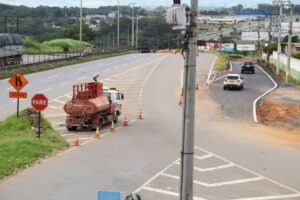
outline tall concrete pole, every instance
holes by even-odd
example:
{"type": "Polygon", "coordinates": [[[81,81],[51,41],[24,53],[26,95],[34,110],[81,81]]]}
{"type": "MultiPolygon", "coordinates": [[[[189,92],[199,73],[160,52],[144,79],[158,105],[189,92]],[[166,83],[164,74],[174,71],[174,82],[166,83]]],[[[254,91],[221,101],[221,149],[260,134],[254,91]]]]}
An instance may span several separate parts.
{"type": "Polygon", "coordinates": [[[131,42],[131,46],[134,47],[135,40],[134,39],[134,3],[131,3],[132,9],[132,35],[131,42]]]}
{"type": "Polygon", "coordinates": [[[83,0],[81,0],[80,3],[80,34],[79,32],[80,38],[80,45],[79,46],[80,54],[81,56],[82,46],[82,25],[83,21],[82,17],[83,19],[82,4],[83,0]]]}
{"type": "Polygon", "coordinates": [[[293,16],[294,4],[291,4],[290,9],[290,19],[291,17],[290,22],[288,38],[288,56],[287,63],[286,78],[286,82],[287,84],[289,80],[290,70],[291,57],[292,51],[292,36],[293,28],[292,30],[293,24],[293,16]]]}
{"type": "Polygon", "coordinates": [[[118,14],[117,29],[117,46],[121,45],[120,44],[120,0],[118,0],[118,14]]]}
{"type": "Polygon", "coordinates": [[[283,6],[282,2],[279,6],[279,11],[278,26],[278,42],[277,55],[278,53],[277,57],[277,61],[276,74],[279,75],[280,69],[280,64],[281,48],[281,30],[282,32],[281,27],[282,14],[283,10],[283,6]]]}
{"type": "Polygon", "coordinates": [[[138,47],[139,39],[139,19],[137,15],[136,22],[136,49],[138,49],[139,45],[138,47]]]}
{"type": "Polygon", "coordinates": [[[191,0],[191,7],[190,26],[188,27],[187,34],[186,55],[184,71],[184,98],[183,121],[183,136],[182,141],[181,164],[181,172],[180,195],[180,200],[193,200],[193,183],[194,149],[194,132],[195,102],[196,80],[196,56],[197,46],[198,30],[197,25],[199,8],[198,10],[198,0],[191,0]]]}

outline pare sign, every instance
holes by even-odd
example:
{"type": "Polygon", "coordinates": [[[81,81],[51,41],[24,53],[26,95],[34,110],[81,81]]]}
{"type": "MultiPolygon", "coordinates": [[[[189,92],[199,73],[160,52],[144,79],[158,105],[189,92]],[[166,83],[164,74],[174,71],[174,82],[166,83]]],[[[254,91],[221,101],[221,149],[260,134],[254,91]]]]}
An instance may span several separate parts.
{"type": "Polygon", "coordinates": [[[31,103],[33,108],[38,111],[42,111],[45,110],[48,105],[48,99],[42,94],[36,94],[32,99],[31,103]]]}

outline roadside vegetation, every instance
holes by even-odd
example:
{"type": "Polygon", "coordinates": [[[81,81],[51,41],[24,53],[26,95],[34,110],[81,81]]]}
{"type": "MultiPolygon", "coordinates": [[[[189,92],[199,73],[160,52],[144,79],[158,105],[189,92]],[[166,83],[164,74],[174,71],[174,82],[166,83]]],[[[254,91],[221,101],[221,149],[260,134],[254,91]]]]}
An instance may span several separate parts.
{"type": "MultiPolygon", "coordinates": [[[[62,53],[64,48],[68,48],[70,52],[74,52],[78,51],[80,46],[80,42],[78,40],[70,39],[58,39],[47,41],[41,43],[34,40],[28,37],[27,36],[24,40],[23,38],[24,52],[26,54],[35,54],[54,53],[58,53],[56,52],[62,53]]],[[[82,45],[83,48],[89,47],[93,46],[87,42],[83,42],[82,45]]]]}
{"type": "Polygon", "coordinates": [[[50,124],[46,119],[42,118],[42,132],[40,140],[37,137],[36,131],[37,125],[37,112],[31,109],[26,109],[19,114],[21,115],[18,119],[15,115],[8,117],[5,121],[0,122],[0,180],[7,176],[15,173],[19,170],[21,170],[29,166],[39,159],[50,155],[57,151],[61,150],[68,147],[68,143],[56,132],[53,129],[50,124]]]}
{"type": "Polygon", "coordinates": [[[70,65],[78,64],[96,60],[107,58],[124,55],[132,53],[132,51],[126,50],[127,51],[122,51],[111,53],[102,53],[104,54],[90,56],[73,58],[69,60],[54,61],[46,63],[43,63],[25,67],[19,68],[10,69],[4,70],[6,69],[1,70],[0,75],[0,80],[3,79],[8,78],[15,74],[15,73],[19,71],[23,74],[29,74],[48,70],[62,67],[70,65]]]}
{"type": "Polygon", "coordinates": [[[228,69],[229,67],[229,55],[225,53],[221,52],[220,53],[216,52],[214,54],[217,58],[213,68],[216,71],[223,71],[228,69]]]}

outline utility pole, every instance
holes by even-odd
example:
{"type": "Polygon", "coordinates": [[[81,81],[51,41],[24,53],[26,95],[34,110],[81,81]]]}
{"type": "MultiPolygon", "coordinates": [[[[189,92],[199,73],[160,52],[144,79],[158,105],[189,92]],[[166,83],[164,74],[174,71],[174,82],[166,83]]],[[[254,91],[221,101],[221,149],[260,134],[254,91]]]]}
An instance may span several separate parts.
{"type": "Polygon", "coordinates": [[[272,52],[270,52],[270,48],[272,39],[272,30],[273,18],[271,15],[268,29],[268,45],[267,60],[267,64],[269,67],[270,60],[270,56],[272,52]]]}
{"type": "Polygon", "coordinates": [[[184,71],[184,87],[183,96],[184,100],[183,117],[183,133],[182,142],[181,163],[180,196],[180,200],[193,200],[193,182],[194,160],[194,139],[195,103],[196,81],[196,58],[198,31],[198,11],[199,13],[198,4],[198,0],[191,0],[190,17],[190,24],[191,25],[187,26],[186,37],[187,39],[185,49],[186,47],[186,55],[184,71]]]}
{"type": "Polygon", "coordinates": [[[293,16],[294,8],[294,4],[291,4],[290,7],[290,19],[291,17],[290,22],[289,28],[288,41],[288,57],[287,62],[286,79],[286,83],[290,82],[289,81],[290,69],[291,60],[292,48],[292,41],[293,25],[293,16]]]}
{"type": "Polygon", "coordinates": [[[259,53],[260,45],[260,21],[258,17],[257,19],[257,31],[258,39],[257,43],[258,47],[258,51],[259,53]]]}
{"type": "Polygon", "coordinates": [[[82,45],[82,23],[83,19],[81,18],[83,18],[82,5],[83,0],[80,0],[80,34],[79,32],[80,38],[80,46],[79,44],[80,55],[81,57],[82,45]]]}
{"type": "Polygon", "coordinates": [[[7,16],[4,16],[4,33],[7,33],[7,16]]]}
{"type": "Polygon", "coordinates": [[[138,49],[139,45],[138,46],[139,40],[139,18],[137,15],[136,22],[136,49],[138,49]]]}
{"type": "Polygon", "coordinates": [[[120,46],[120,0],[118,0],[118,13],[117,28],[117,46],[120,46]]]}
{"type": "Polygon", "coordinates": [[[128,23],[128,29],[127,40],[127,44],[129,47],[130,41],[130,30],[129,25],[128,23]]]}
{"type": "Polygon", "coordinates": [[[131,46],[134,47],[134,40],[135,42],[134,37],[134,4],[136,3],[131,3],[132,9],[132,37],[131,46]]]}

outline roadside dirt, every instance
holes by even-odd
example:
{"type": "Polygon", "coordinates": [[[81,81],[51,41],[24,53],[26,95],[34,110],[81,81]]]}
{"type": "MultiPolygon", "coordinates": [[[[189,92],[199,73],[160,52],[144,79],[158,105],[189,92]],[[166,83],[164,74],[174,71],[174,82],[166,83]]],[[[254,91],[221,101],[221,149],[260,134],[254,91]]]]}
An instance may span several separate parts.
{"type": "Polygon", "coordinates": [[[266,97],[258,106],[258,118],[260,122],[266,125],[277,128],[284,129],[289,131],[294,132],[300,135],[300,88],[288,85],[284,85],[266,97]]]}

